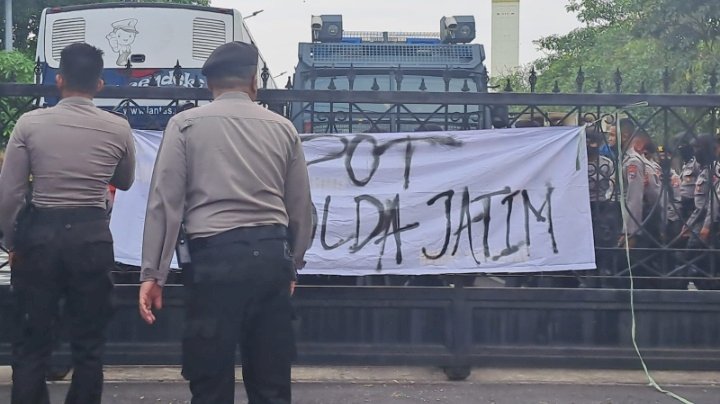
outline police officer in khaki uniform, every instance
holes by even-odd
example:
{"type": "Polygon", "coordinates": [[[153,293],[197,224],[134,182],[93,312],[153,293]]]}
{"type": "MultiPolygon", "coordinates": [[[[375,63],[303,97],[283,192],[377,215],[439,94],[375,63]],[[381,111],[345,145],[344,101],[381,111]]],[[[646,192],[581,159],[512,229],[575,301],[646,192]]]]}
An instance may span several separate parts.
{"type": "Polygon", "coordinates": [[[238,42],[221,45],[212,53],[202,69],[215,99],[212,103],[177,114],[168,123],[154,170],[145,224],[139,309],[143,319],[152,325],[156,318],[151,308],[161,308],[162,292],[182,222],[189,239],[191,266],[183,266],[183,279],[186,289],[186,317],[183,344],[183,375],[189,382],[194,404],[232,403],[234,395],[234,368],[236,346],[241,347],[243,379],[250,403],[291,403],[290,366],[295,354],[292,325],[291,290],[294,286],[296,269],[300,268],[312,234],[312,209],[307,168],[300,139],[291,123],[282,117],[256,104],[258,52],[254,46],[238,42]]]}
{"type": "MultiPolygon", "coordinates": [[[[713,221],[713,216],[712,212],[718,203],[714,190],[713,182],[715,169],[715,149],[716,139],[710,135],[704,135],[697,138],[694,144],[696,162],[701,170],[697,178],[694,189],[694,204],[695,208],[685,224],[682,235],[687,241],[687,247],[688,251],[684,254],[686,263],[693,261],[690,265],[685,266],[691,270],[684,275],[695,276],[712,271],[709,253],[697,250],[707,249],[711,242],[711,232],[713,221]]],[[[698,286],[698,280],[695,285],[698,286]]]]}
{"type": "MultiPolygon", "coordinates": [[[[627,214],[624,219],[626,230],[628,235],[627,244],[631,249],[643,249],[658,246],[653,240],[658,240],[660,235],[660,229],[661,207],[659,201],[661,190],[661,182],[657,167],[645,156],[652,143],[650,137],[644,132],[640,131],[636,133],[625,153],[623,161],[623,179],[625,183],[625,201],[627,214]]],[[[631,256],[634,275],[639,276],[653,275],[655,268],[653,262],[648,259],[648,255],[653,253],[642,250],[633,250],[631,256]]],[[[640,278],[636,283],[637,287],[649,287],[654,285],[640,278]]],[[[622,248],[626,247],[625,235],[621,234],[618,246],[622,248]]]]}
{"type": "Polygon", "coordinates": [[[0,177],[0,229],[3,233],[5,245],[11,249],[11,275],[17,336],[13,345],[13,373],[12,404],[43,404],[49,402],[45,379],[53,342],[53,329],[60,299],[66,300],[64,318],[68,320],[74,371],[66,402],[82,404],[100,403],[103,379],[102,360],[105,329],[112,312],[110,271],[114,268],[113,247],[106,208],[106,194],[109,183],[122,190],[128,190],[134,179],[135,155],[131,130],[127,120],[96,108],[91,100],[104,84],[100,78],[103,68],[102,51],[85,44],[72,44],[62,51],[57,84],[63,98],[56,107],[36,110],[25,114],[17,122],[7,148],[5,161],[0,177]],[[26,199],[32,175],[32,196],[28,205],[26,199]]]}
{"type": "Polygon", "coordinates": [[[698,138],[696,142],[696,161],[701,170],[695,183],[694,192],[694,204],[695,208],[688,219],[684,230],[683,235],[690,238],[688,246],[697,248],[700,245],[709,240],[712,217],[710,213],[711,206],[715,201],[711,199],[712,181],[714,172],[713,168],[715,159],[714,155],[716,142],[713,136],[707,135],[698,138]]]}
{"type": "MultiPolygon", "coordinates": [[[[646,158],[644,154],[651,141],[648,135],[643,132],[636,134],[626,151],[623,161],[623,172],[625,184],[625,199],[628,216],[625,220],[631,248],[636,246],[638,238],[646,238],[650,235],[659,223],[651,217],[659,212],[658,203],[661,187],[660,177],[655,166],[646,158]]],[[[621,246],[624,246],[624,242],[620,242],[621,246]]]]}
{"type": "Polygon", "coordinates": [[[694,141],[681,143],[678,147],[678,151],[683,162],[683,165],[680,172],[681,182],[680,190],[682,219],[687,220],[695,209],[694,200],[694,195],[696,182],[701,170],[700,164],[697,163],[693,147],[694,141]]]}

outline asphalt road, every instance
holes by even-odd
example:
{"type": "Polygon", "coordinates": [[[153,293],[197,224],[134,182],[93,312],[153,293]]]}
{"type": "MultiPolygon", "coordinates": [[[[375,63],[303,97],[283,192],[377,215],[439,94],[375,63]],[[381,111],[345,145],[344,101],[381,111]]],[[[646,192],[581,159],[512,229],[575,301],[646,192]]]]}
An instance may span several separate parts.
{"type": "MultiPolygon", "coordinates": [[[[316,382],[294,384],[294,404],[304,404],[427,403],[478,404],[676,404],[678,402],[645,386],[618,385],[613,386],[601,385],[591,386],[583,385],[523,384],[488,384],[467,382],[453,383],[336,383],[316,382]]],[[[176,382],[162,383],[116,383],[105,385],[103,404],[174,403],[189,403],[190,397],[186,384],[176,382]]],[[[720,387],[685,386],[674,389],[696,404],[720,403],[720,387]]],[[[52,403],[61,403],[68,386],[64,383],[50,386],[52,403]]],[[[10,403],[10,385],[0,386],[0,403],[10,403]]],[[[246,403],[242,385],[238,383],[236,391],[236,403],[246,403]]]]}

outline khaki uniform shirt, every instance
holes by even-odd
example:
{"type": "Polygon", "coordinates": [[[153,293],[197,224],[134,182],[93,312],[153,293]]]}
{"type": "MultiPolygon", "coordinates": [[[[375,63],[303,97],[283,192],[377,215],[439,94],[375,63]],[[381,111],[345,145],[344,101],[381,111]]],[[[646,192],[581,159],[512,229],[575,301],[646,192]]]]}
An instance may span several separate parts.
{"type": "Polygon", "coordinates": [[[674,222],[681,220],[682,198],[681,199],[682,186],[682,182],[681,178],[674,169],[670,169],[670,180],[671,192],[668,192],[667,198],[663,198],[662,201],[666,206],[667,218],[666,216],[667,221],[674,222]]]}
{"type": "Polygon", "coordinates": [[[165,284],[182,221],[191,239],[216,235],[236,228],[278,224],[288,225],[292,238],[295,261],[301,261],[309,245],[312,231],[312,206],[307,168],[300,138],[291,123],[284,118],[254,103],[244,92],[225,93],[208,105],[188,110],[172,118],[167,126],[154,169],[145,223],[142,257],[142,281],[156,279],[160,285],[165,284]]]}
{"type": "Polygon", "coordinates": [[[698,231],[704,227],[709,228],[712,221],[712,215],[709,209],[715,209],[710,204],[717,205],[717,201],[711,199],[713,193],[712,191],[712,178],[713,176],[706,166],[699,174],[696,181],[694,196],[695,209],[688,220],[687,226],[693,230],[698,231]]]}
{"type": "Polygon", "coordinates": [[[128,190],[134,181],[135,159],[135,148],[131,129],[126,119],[97,108],[89,98],[71,97],[61,100],[56,107],[35,110],[23,115],[17,122],[7,146],[4,164],[0,176],[0,229],[4,235],[4,243],[9,248],[13,247],[14,226],[19,213],[25,205],[32,175],[32,204],[39,208],[93,207],[106,208],[106,197],[109,183],[122,190],[128,190]]]}
{"type": "Polygon", "coordinates": [[[659,175],[651,162],[631,148],[626,153],[623,162],[623,172],[625,184],[625,194],[626,208],[629,216],[625,221],[628,235],[632,236],[641,231],[644,218],[656,204],[660,196],[661,184],[659,175]]]}
{"type": "Polygon", "coordinates": [[[693,199],[698,175],[700,174],[701,168],[694,158],[693,159],[685,163],[682,168],[681,173],[681,178],[682,184],[680,190],[682,199],[693,199]]]}

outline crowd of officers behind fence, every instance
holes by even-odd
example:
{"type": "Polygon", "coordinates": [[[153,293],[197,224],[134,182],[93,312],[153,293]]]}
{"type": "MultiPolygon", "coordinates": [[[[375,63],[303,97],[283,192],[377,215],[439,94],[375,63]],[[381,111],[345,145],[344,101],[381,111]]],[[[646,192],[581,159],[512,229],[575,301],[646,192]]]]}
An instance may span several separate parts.
{"type": "MultiPolygon", "coordinates": [[[[623,118],[616,124],[609,125],[605,133],[601,124],[588,125],[587,132],[588,172],[592,218],[599,278],[602,282],[628,283],[631,268],[637,287],[686,289],[691,281],[698,289],[716,289],[718,282],[711,279],[714,275],[714,257],[709,251],[717,247],[717,227],[720,220],[720,204],[718,198],[720,187],[720,165],[717,160],[720,155],[720,143],[717,136],[687,133],[677,135],[668,141],[665,146],[658,145],[646,131],[636,126],[631,118],[623,118]]],[[[596,286],[597,282],[588,277],[585,286],[596,286]]]]}

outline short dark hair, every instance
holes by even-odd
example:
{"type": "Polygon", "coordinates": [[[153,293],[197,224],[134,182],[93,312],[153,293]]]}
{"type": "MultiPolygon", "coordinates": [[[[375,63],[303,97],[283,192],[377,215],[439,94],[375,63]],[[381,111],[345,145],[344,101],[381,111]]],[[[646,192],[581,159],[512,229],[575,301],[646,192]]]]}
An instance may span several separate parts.
{"type": "Polygon", "coordinates": [[[237,41],[223,44],[214,50],[205,62],[202,68],[202,73],[207,77],[208,81],[212,86],[229,88],[240,83],[246,84],[251,83],[257,74],[257,69],[259,62],[259,52],[255,45],[237,41]]]}
{"type": "Polygon", "coordinates": [[[224,73],[215,73],[207,76],[207,81],[212,87],[221,88],[233,88],[239,85],[247,85],[257,78],[257,66],[236,66],[232,72],[224,73]]]}
{"type": "Polygon", "coordinates": [[[714,149],[717,142],[716,136],[708,134],[703,134],[696,138],[695,146],[696,152],[696,158],[698,162],[702,165],[707,165],[711,164],[714,159],[715,155],[715,151],[714,149]]]}
{"type": "Polygon", "coordinates": [[[628,118],[623,118],[619,120],[619,125],[622,131],[625,132],[624,128],[629,130],[630,131],[629,135],[630,134],[635,131],[636,127],[636,126],[632,119],[628,118]]]}
{"type": "Polygon", "coordinates": [[[85,43],[74,43],[62,49],[61,56],[59,74],[64,78],[67,88],[71,90],[94,93],[97,88],[97,84],[101,77],[104,65],[103,62],[103,51],[85,43]]]}
{"type": "Polygon", "coordinates": [[[632,139],[638,139],[644,141],[648,143],[653,142],[653,140],[651,136],[646,131],[642,130],[639,131],[638,131],[633,135],[632,139]]]}

